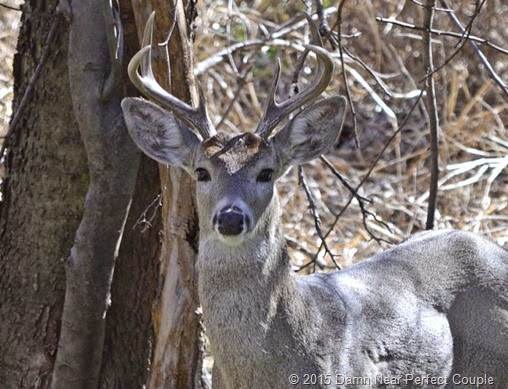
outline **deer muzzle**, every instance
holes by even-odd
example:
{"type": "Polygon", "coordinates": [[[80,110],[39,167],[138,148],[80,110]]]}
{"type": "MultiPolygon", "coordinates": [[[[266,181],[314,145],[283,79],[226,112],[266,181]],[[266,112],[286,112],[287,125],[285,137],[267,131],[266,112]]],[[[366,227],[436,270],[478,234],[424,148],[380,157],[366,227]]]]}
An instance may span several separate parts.
{"type": "Polygon", "coordinates": [[[232,205],[233,206],[228,206],[219,211],[213,218],[213,224],[216,231],[222,235],[227,236],[237,236],[244,232],[248,230],[250,222],[248,215],[240,208],[236,206],[232,205]]]}

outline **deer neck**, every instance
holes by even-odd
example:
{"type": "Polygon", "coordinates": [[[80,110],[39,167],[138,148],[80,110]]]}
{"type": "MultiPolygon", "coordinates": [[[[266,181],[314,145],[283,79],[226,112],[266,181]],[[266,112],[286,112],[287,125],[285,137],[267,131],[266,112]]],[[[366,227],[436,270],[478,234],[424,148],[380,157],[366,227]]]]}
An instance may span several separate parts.
{"type": "Polygon", "coordinates": [[[274,196],[251,238],[236,246],[229,246],[207,235],[206,230],[201,232],[198,264],[199,276],[199,291],[206,327],[215,353],[221,354],[219,340],[227,339],[227,353],[240,353],[244,350],[252,352],[252,347],[259,350],[268,342],[270,337],[280,332],[299,332],[304,323],[308,318],[304,311],[309,310],[304,305],[290,267],[282,226],[278,199],[274,196]]]}

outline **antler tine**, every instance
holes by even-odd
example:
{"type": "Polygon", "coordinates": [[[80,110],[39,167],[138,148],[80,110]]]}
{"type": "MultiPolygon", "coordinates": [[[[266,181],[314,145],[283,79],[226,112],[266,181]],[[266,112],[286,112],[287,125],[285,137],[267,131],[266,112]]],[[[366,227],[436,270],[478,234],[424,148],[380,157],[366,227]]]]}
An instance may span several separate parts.
{"type": "Polygon", "coordinates": [[[128,72],[130,80],[139,91],[145,96],[153,100],[163,107],[168,109],[181,120],[191,127],[197,130],[204,140],[215,134],[215,130],[208,116],[204,95],[200,87],[199,90],[199,103],[198,107],[193,107],[180,100],[169,93],[162,88],[155,79],[152,69],[151,58],[152,42],[154,18],[155,12],[153,12],[147,22],[144,32],[142,43],[143,47],[131,59],[128,66],[128,72]]]}
{"type": "Polygon", "coordinates": [[[308,87],[296,95],[279,104],[275,100],[275,96],[281,72],[280,61],[278,61],[277,67],[269,92],[264,115],[254,132],[266,140],[275,127],[286,117],[297,108],[317,98],[326,88],[330,82],[334,69],[334,65],[333,60],[328,52],[322,48],[322,42],[317,28],[309,15],[305,14],[310,26],[312,41],[312,45],[302,44],[305,48],[315,53],[318,60],[318,67],[315,78],[308,87]]]}

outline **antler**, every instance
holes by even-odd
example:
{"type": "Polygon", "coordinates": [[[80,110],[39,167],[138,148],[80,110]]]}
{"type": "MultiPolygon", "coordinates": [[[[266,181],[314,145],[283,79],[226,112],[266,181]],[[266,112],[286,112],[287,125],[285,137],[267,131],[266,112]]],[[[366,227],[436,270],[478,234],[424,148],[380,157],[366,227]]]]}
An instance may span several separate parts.
{"type": "Polygon", "coordinates": [[[315,53],[318,60],[318,67],[315,78],[306,89],[294,96],[279,104],[275,100],[275,96],[281,72],[281,68],[280,61],[278,61],[277,68],[273,78],[269,92],[264,115],[254,132],[265,139],[266,139],[277,125],[292,112],[299,107],[317,98],[327,87],[332,77],[334,69],[334,65],[333,60],[327,51],[322,48],[322,42],[317,28],[309,15],[305,14],[309,23],[312,39],[312,45],[302,44],[305,48],[315,53]]]}
{"type": "Polygon", "coordinates": [[[128,69],[129,78],[134,85],[144,96],[149,98],[171,111],[177,117],[188,125],[197,130],[204,140],[215,134],[215,130],[208,116],[204,95],[200,87],[199,90],[199,104],[196,108],[189,105],[175,97],[163,89],[154,78],[151,61],[151,56],[154,16],[156,12],[153,12],[147,22],[143,36],[142,49],[137,52],[129,62],[128,69]],[[140,72],[137,71],[140,67],[140,72]]]}

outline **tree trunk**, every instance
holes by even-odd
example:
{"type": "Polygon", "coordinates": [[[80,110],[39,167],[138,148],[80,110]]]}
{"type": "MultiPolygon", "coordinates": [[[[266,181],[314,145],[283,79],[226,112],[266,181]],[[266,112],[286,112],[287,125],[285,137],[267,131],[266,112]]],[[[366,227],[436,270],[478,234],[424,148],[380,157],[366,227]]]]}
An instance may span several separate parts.
{"type": "MultiPolygon", "coordinates": [[[[155,299],[159,282],[160,251],[162,238],[162,224],[160,200],[161,189],[158,164],[142,154],[138,171],[138,176],[133,198],[133,202],[125,228],[118,258],[116,262],[111,295],[111,304],[106,321],[106,330],[100,388],[140,388],[147,383],[150,365],[153,356],[154,334],[152,318],[152,306],[155,299]]],[[[130,0],[120,0],[120,7],[125,38],[125,69],[129,60],[139,48],[139,42],[130,0]]],[[[121,83],[130,87],[128,95],[136,95],[137,92],[126,75],[121,83]]]]}
{"type": "MultiPolygon", "coordinates": [[[[25,3],[14,68],[15,84],[15,98],[13,112],[17,112],[21,98],[45,49],[45,41],[51,27],[57,19],[55,39],[48,47],[49,55],[11,138],[5,163],[7,175],[2,188],[3,200],[0,204],[0,340],[0,387],[5,388],[49,387],[57,349],[65,290],[65,262],[73,245],[76,230],[83,215],[85,195],[89,184],[87,157],[73,112],[68,76],[68,24],[63,17],[55,18],[58,0],[34,1],[25,3]]],[[[135,193],[114,277],[111,311],[108,315],[100,387],[140,387],[146,383],[152,350],[153,329],[151,309],[158,282],[161,222],[160,210],[149,208],[150,229],[147,222],[135,223],[160,192],[158,165],[142,155],[135,193]]],[[[125,35],[127,60],[139,47],[130,3],[126,1],[122,13],[125,35]]],[[[131,85],[126,76],[122,85],[131,85]]],[[[138,93],[132,87],[130,94],[138,93]]]]}
{"type": "Polygon", "coordinates": [[[59,345],[52,378],[52,385],[55,389],[80,388],[96,388],[99,383],[105,334],[106,315],[111,301],[110,294],[114,268],[137,177],[139,152],[128,135],[119,103],[126,93],[120,80],[123,70],[115,47],[122,39],[118,31],[113,35],[115,22],[113,9],[108,7],[108,3],[101,0],[72,1],[69,11],[71,23],[70,29],[68,65],[74,112],[87,153],[90,175],[90,181],[85,201],[85,208],[66,267],[66,289],[59,345]]]}
{"type": "MultiPolygon", "coordinates": [[[[202,388],[207,386],[202,376],[202,335],[201,316],[198,310],[197,284],[196,273],[194,268],[197,255],[198,223],[195,207],[193,180],[182,170],[161,165],[160,169],[163,194],[163,220],[164,230],[160,272],[162,280],[154,310],[155,338],[155,351],[152,364],[149,388],[173,388],[178,389],[189,388],[202,388]]],[[[168,51],[170,61],[171,77],[170,83],[167,76],[168,69],[164,60],[166,56],[160,51],[154,58],[154,71],[159,82],[164,86],[171,85],[170,92],[184,101],[196,104],[197,98],[193,73],[193,54],[192,43],[189,37],[190,28],[184,14],[182,0],[168,2],[160,0],[132,0],[140,40],[147,20],[152,10],[156,10],[154,33],[154,43],[165,42],[175,14],[176,22],[169,44],[168,51]]]]}
{"type": "Polygon", "coordinates": [[[8,145],[8,154],[5,162],[7,175],[2,189],[4,199],[0,205],[0,329],[0,387],[8,388],[48,387],[57,347],[65,286],[64,264],[74,240],[74,235],[83,211],[84,198],[88,184],[88,171],[85,151],[74,118],[68,81],[67,62],[68,30],[63,18],[54,16],[58,0],[26,1],[23,11],[21,30],[14,62],[15,96],[13,111],[17,111],[21,98],[45,49],[45,41],[52,24],[57,22],[55,40],[48,46],[49,56],[36,83],[8,145]]]}
{"type": "MultiPolygon", "coordinates": [[[[68,23],[61,17],[55,17],[58,0],[33,0],[26,3],[15,62],[15,93],[14,112],[44,50],[46,37],[51,26],[57,19],[55,39],[48,48],[49,56],[9,143],[9,150],[5,162],[7,175],[2,188],[3,200],[0,204],[0,321],[0,381],[5,388],[49,387],[60,334],[65,286],[65,264],[74,242],[75,232],[83,216],[85,197],[89,182],[87,157],[74,115],[68,77],[68,23]]],[[[197,313],[194,266],[197,243],[197,221],[192,199],[193,187],[189,176],[177,170],[171,171],[142,156],[140,164],[133,202],[121,244],[111,288],[112,304],[107,314],[100,377],[100,388],[140,387],[150,381],[150,387],[197,388],[204,386],[201,375],[200,317],[197,313]],[[157,198],[161,190],[161,179],[163,183],[164,209],[162,213],[157,198]],[[161,234],[162,214],[164,218],[165,232],[161,234]]],[[[173,94],[190,102],[193,95],[192,56],[185,19],[181,13],[171,44],[172,70],[173,94]]],[[[128,0],[121,0],[122,20],[125,33],[126,61],[139,47],[132,11],[128,0]]],[[[154,1],[153,8],[166,17],[158,21],[159,42],[164,40],[173,10],[165,1],[154,1]]],[[[143,27],[146,19],[137,12],[138,29],[143,27]]],[[[168,74],[163,64],[158,70],[159,76],[168,74]]],[[[144,4],[145,17],[151,5],[144,4]]],[[[79,334],[74,334],[71,341],[79,340],[79,334]]],[[[131,85],[125,77],[121,85],[131,85]]],[[[132,2],[139,12],[140,3],[132,2]]],[[[113,197],[113,204],[119,203],[118,197],[113,197]]],[[[78,285],[81,281],[74,280],[70,285],[78,285]]]]}

